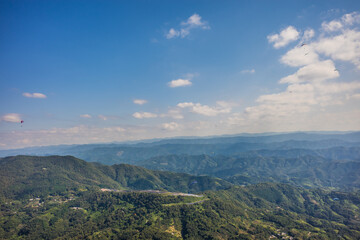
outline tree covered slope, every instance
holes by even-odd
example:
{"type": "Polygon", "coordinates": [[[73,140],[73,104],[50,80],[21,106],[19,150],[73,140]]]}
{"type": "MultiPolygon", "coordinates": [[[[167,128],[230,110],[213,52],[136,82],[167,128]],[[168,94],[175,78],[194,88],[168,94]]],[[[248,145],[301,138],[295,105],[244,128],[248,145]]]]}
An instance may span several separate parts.
{"type": "Polygon", "coordinates": [[[281,184],[260,184],[247,187],[233,187],[227,190],[213,191],[208,191],[199,197],[175,196],[167,194],[132,192],[102,192],[94,190],[72,192],[71,198],[65,195],[57,195],[45,196],[36,200],[32,199],[10,200],[1,203],[0,228],[0,238],[7,239],[112,239],[270,239],[360,239],[360,228],[359,209],[360,197],[359,193],[326,192],[319,190],[305,190],[281,184]]]}
{"type": "Polygon", "coordinates": [[[14,156],[0,159],[0,183],[2,187],[0,190],[0,196],[5,197],[22,197],[23,195],[34,196],[42,194],[56,193],[71,189],[76,190],[87,188],[105,188],[128,189],[155,189],[173,191],[194,192],[219,189],[229,187],[230,183],[220,179],[206,176],[193,176],[188,174],[157,171],[150,170],[140,167],[123,164],[110,166],[93,163],[89,163],[71,156],[50,156],[46,157],[30,156],[14,156]],[[195,181],[197,184],[190,184],[195,181]]]}
{"type": "Polygon", "coordinates": [[[249,184],[264,182],[278,182],[289,183],[306,187],[331,187],[351,190],[360,188],[360,148],[354,147],[350,148],[340,147],[335,148],[316,150],[295,149],[287,150],[266,150],[246,152],[242,154],[233,156],[189,155],[172,155],[156,157],[151,158],[138,163],[137,164],[150,169],[164,170],[178,172],[182,172],[199,175],[204,174],[219,177],[238,185],[249,184]]]}
{"type": "Polygon", "coordinates": [[[216,178],[150,170],[125,164],[109,166],[88,162],[69,156],[62,157],[58,156],[41,157],[17,156],[0,159],[0,181],[1,185],[0,212],[0,239],[270,239],[360,239],[360,192],[351,192],[327,191],[319,189],[306,189],[278,183],[261,183],[243,187],[235,186],[216,178]],[[197,195],[173,193],[167,191],[186,192],[202,192],[197,195]],[[163,192],[145,192],[138,189],[159,189],[163,192]]]}

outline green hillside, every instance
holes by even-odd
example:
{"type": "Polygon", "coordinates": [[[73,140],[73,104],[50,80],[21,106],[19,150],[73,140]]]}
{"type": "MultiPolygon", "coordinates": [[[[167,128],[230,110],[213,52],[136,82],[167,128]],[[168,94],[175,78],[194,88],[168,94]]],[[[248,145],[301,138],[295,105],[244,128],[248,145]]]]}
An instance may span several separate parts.
{"type": "Polygon", "coordinates": [[[320,189],[306,189],[278,183],[262,183],[243,187],[235,186],[216,178],[150,170],[125,164],[109,166],[88,162],[69,156],[53,156],[45,157],[17,156],[0,159],[0,195],[0,239],[218,239],[360,239],[360,192],[325,191],[320,189]],[[186,192],[202,192],[195,195],[186,192]],[[152,191],[139,191],[150,188],[152,191]]]}
{"type": "Polygon", "coordinates": [[[279,182],[308,187],[325,187],[351,190],[354,189],[360,189],[360,169],[359,148],[344,148],[342,147],[323,150],[312,151],[300,149],[285,150],[267,150],[247,152],[241,155],[235,156],[211,156],[203,154],[201,155],[172,155],[156,157],[148,159],[137,164],[150,169],[153,169],[180,172],[198,175],[205,174],[221,178],[238,185],[251,184],[263,182],[279,182]]]}
{"type": "Polygon", "coordinates": [[[47,157],[29,156],[17,156],[15,157],[8,157],[0,159],[0,183],[2,187],[0,190],[0,196],[8,198],[20,198],[24,196],[31,196],[44,195],[72,190],[99,188],[132,189],[155,189],[172,191],[195,192],[225,188],[231,185],[226,181],[206,176],[192,176],[188,174],[157,171],[150,170],[140,167],[123,164],[110,166],[93,163],[89,163],[71,156],[51,156],[47,157]],[[198,184],[191,184],[194,180],[198,184]]]}
{"type": "Polygon", "coordinates": [[[0,229],[0,238],[5,239],[151,239],[311,239],[359,239],[360,233],[359,205],[360,201],[360,193],[325,192],[320,190],[311,191],[280,184],[260,184],[249,187],[234,187],[226,190],[214,191],[207,191],[201,197],[174,196],[167,194],[132,192],[102,192],[94,190],[88,191],[74,192],[72,198],[65,199],[61,196],[53,195],[37,199],[26,199],[1,202],[0,229]]]}

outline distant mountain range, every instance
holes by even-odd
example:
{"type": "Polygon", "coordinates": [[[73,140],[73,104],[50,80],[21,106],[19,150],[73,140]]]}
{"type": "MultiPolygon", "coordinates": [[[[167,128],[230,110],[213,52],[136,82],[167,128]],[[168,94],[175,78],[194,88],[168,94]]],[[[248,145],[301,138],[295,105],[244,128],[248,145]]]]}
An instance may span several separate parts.
{"type": "Polygon", "coordinates": [[[336,148],[324,149],[314,151],[301,149],[281,150],[267,150],[247,152],[236,156],[183,155],[170,155],[151,158],[138,163],[137,164],[150,169],[162,170],[187,173],[199,175],[208,175],[218,177],[239,185],[244,185],[265,182],[278,182],[287,183],[308,188],[313,187],[331,187],[345,190],[360,189],[360,147],[351,148],[337,147],[336,148]]]}
{"type": "Polygon", "coordinates": [[[289,183],[297,186],[308,187],[326,187],[334,189],[352,190],[360,188],[360,132],[341,133],[322,133],[313,132],[309,133],[297,133],[236,136],[229,136],[206,138],[174,139],[165,139],[153,142],[132,144],[97,144],[66,146],[53,146],[0,151],[1,156],[21,154],[42,156],[55,155],[71,155],[89,162],[96,162],[109,165],[123,163],[136,165],[155,170],[162,170],[199,175],[207,175],[221,178],[234,184],[243,185],[265,182],[274,182],[289,183]]]}
{"type": "Polygon", "coordinates": [[[296,133],[261,135],[257,134],[245,136],[228,136],[208,138],[174,139],[166,139],[148,143],[126,144],[97,144],[75,145],[65,145],[57,146],[37,147],[9,150],[0,150],[0,157],[20,155],[36,155],[40,156],[57,155],[71,155],[90,162],[98,162],[110,165],[121,163],[126,163],[133,164],[154,157],[177,154],[198,155],[204,154],[213,156],[218,155],[232,156],[249,151],[260,150],[278,150],[301,149],[310,149],[315,150],[336,147],[360,147],[360,132],[341,133],[308,133],[296,133]]]}

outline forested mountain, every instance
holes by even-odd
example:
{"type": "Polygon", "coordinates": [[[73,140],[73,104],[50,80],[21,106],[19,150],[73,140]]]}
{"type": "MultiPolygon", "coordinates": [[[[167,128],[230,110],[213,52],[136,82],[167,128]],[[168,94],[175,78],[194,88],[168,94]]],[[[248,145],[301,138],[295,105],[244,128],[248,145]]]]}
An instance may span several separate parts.
{"type": "Polygon", "coordinates": [[[172,139],[149,143],[141,143],[129,145],[110,144],[44,147],[37,155],[45,155],[53,153],[83,156],[87,161],[71,156],[12,156],[0,158],[0,239],[215,239],[360,239],[360,141],[358,133],[322,135],[310,134],[313,140],[308,139],[309,134],[299,134],[290,135],[244,136],[202,139],[172,139]],[[124,164],[133,163],[139,166],[124,164]]]}
{"type": "Polygon", "coordinates": [[[260,184],[249,187],[234,187],[226,190],[216,191],[209,191],[198,197],[186,196],[174,196],[169,194],[134,192],[103,192],[92,190],[73,191],[69,193],[47,195],[38,198],[1,201],[0,230],[0,239],[53,239],[57,238],[68,239],[270,239],[360,239],[360,225],[359,212],[360,197],[359,193],[326,192],[319,190],[306,190],[279,184],[260,184]]]}
{"type": "Polygon", "coordinates": [[[199,175],[204,174],[219,177],[231,182],[239,185],[266,182],[278,182],[289,183],[306,187],[330,187],[346,189],[360,188],[360,148],[356,147],[349,148],[341,147],[317,150],[298,149],[284,150],[264,150],[247,152],[233,156],[186,155],[173,155],[154,157],[143,161],[137,164],[150,169],[165,170],[169,171],[182,172],[199,175]]]}
{"type": "Polygon", "coordinates": [[[71,156],[51,156],[47,157],[29,156],[17,156],[0,159],[0,182],[1,186],[0,193],[0,197],[5,198],[21,198],[25,196],[30,196],[44,195],[72,190],[100,188],[133,189],[151,189],[188,192],[195,192],[225,188],[231,186],[227,181],[206,176],[192,176],[188,174],[157,171],[148,170],[141,167],[133,166],[124,164],[109,166],[93,163],[89,163],[71,156]],[[195,181],[197,184],[190,184],[195,181]]]}
{"type": "Polygon", "coordinates": [[[360,193],[326,191],[318,189],[308,190],[284,184],[272,183],[264,183],[242,187],[232,185],[222,180],[210,177],[149,170],[125,164],[108,166],[97,163],[91,163],[69,156],[51,156],[47,157],[29,156],[17,156],[0,159],[0,210],[0,239],[53,239],[57,238],[68,239],[267,239],[271,238],[304,239],[358,239],[360,235],[360,193]],[[191,192],[200,194],[196,195],[170,192],[191,192]],[[146,189],[163,191],[138,191],[146,189]]]}

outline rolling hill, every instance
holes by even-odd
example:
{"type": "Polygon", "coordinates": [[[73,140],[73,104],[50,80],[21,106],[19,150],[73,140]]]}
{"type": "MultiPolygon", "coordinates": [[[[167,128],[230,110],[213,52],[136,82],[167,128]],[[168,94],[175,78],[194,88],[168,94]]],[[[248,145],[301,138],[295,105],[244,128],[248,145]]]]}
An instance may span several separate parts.
{"type": "Polygon", "coordinates": [[[157,171],[150,170],[140,167],[123,164],[110,166],[93,163],[89,163],[71,156],[50,156],[46,157],[32,156],[14,156],[0,159],[0,183],[2,187],[0,191],[0,195],[4,198],[21,198],[25,196],[31,196],[44,195],[72,190],[100,188],[133,189],[151,189],[188,192],[194,192],[219,189],[229,187],[231,184],[223,180],[206,176],[192,176],[188,174],[157,171]],[[196,180],[197,184],[190,184],[196,180]]]}

